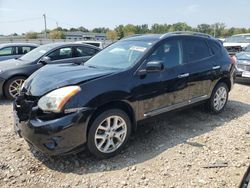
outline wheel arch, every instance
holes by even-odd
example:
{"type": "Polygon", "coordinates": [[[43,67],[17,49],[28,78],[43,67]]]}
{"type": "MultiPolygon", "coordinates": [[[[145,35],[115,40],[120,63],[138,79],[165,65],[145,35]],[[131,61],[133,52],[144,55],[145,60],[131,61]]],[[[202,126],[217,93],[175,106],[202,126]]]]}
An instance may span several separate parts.
{"type": "Polygon", "coordinates": [[[113,101],[106,103],[98,107],[93,114],[88,122],[87,131],[87,135],[91,126],[91,125],[96,117],[104,111],[106,110],[113,109],[119,109],[124,111],[129,117],[131,121],[132,126],[132,130],[135,131],[136,131],[137,128],[136,119],[135,113],[133,109],[129,103],[124,101],[113,101]]]}
{"type": "Polygon", "coordinates": [[[16,74],[18,75],[14,75],[5,80],[1,89],[2,89],[2,92],[4,96],[5,98],[6,96],[4,89],[8,81],[16,77],[26,77],[26,79],[30,76],[23,74],[16,74]]]}
{"type": "Polygon", "coordinates": [[[230,91],[232,87],[232,84],[229,78],[225,77],[224,77],[219,80],[218,81],[214,87],[217,87],[215,86],[222,82],[226,84],[229,90],[230,91]]]}

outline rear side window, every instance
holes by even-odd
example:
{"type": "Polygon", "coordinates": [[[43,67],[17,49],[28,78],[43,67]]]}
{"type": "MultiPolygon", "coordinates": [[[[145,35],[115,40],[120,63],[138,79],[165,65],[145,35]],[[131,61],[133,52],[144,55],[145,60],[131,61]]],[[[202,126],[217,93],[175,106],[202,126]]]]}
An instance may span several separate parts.
{"type": "Polygon", "coordinates": [[[92,48],[79,46],[79,47],[74,48],[76,49],[76,53],[75,56],[78,57],[91,56],[95,55],[98,51],[97,50],[92,48]]]}
{"type": "Polygon", "coordinates": [[[209,40],[209,45],[211,49],[211,52],[214,54],[218,54],[220,52],[221,48],[220,44],[218,42],[209,40]]]}
{"type": "Polygon", "coordinates": [[[184,39],[183,43],[185,59],[185,63],[190,63],[198,61],[211,56],[211,54],[207,44],[205,40],[197,38],[186,38],[188,39],[184,39]]]}
{"type": "Polygon", "coordinates": [[[0,49],[0,56],[14,55],[13,54],[13,47],[7,47],[0,49]]]}
{"type": "Polygon", "coordinates": [[[18,47],[18,54],[21,54],[19,55],[24,54],[25,54],[29,52],[33,49],[34,49],[34,47],[24,46],[22,47],[18,47]]]}

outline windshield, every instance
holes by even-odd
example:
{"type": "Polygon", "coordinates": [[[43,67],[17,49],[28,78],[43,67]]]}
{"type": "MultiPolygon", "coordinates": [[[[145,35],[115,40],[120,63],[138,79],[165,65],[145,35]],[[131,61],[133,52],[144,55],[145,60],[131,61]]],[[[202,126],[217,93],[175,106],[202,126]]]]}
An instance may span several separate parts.
{"type": "Polygon", "coordinates": [[[249,44],[245,50],[246,52],[250,52],[250,46],[249,44]]]}
{"type": "Polygon", "coordinates": [[[232,36],[228,38],[225,40],[226,42],[237,43],[250,43],[250,35],[241,35],[237,36],[232,36]]]}
{"type": "Polygon", "coordinates": [[[143,55],[146,51],[148,49],[152,46],[152,42],[142,41],[120,41],[111,45],[100,52],[84,64],[88,66],[101,67],[111,68],[120,69],[125,69],[135,64],[143,55]]]}
{"type": "Polygon", "coordinates": [[[22,60],[29,61],[34,61],[40,58],[46,53],[53,48],[53,46],[43,45],[45,46],[41,46],[35,49],[24,55],[20,58],[18,59],[22,60]]]}

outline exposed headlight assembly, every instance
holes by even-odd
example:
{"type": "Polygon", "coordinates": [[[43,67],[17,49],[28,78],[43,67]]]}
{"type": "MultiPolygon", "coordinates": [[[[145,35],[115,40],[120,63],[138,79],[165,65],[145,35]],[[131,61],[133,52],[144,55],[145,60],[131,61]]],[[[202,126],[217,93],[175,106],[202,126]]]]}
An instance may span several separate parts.
{"type": "Polygon", "coordinates": [[[60,88],[53,91],[42,97],[38,102],[38,107],[42,110],[48,112],[52,112],[57,113],[61,112],[62,109],[69,99],[79,92],[82,89],[78,86],[69,86],[61,88],[60,88]]]}

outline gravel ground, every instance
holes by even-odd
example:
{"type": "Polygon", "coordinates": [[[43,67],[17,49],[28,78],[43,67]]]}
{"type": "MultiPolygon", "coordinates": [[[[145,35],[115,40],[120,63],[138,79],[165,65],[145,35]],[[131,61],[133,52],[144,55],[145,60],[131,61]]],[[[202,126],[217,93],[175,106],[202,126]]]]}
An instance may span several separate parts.
{"type": "Polygon", "coordinates": [[[133,136],[130,141],[127,148],[119,155],[107,160],[98,160],[85,153],[63,157],[50,158],[36,151],[30,151],[25,141],[14,134],[13,129],[12,108],[10,102],[0,99],[0,187],[95,187],[211,187],[238,187],[241,180],[250,163],[250,85],[240,85],[236,84],[233,90],[230,94],[228,105],[224,112],[219,115],[212,115],[208,113],[201,107],[197,107],[167,114],[151,122],[146,123],[139,127],[137,132],[133,136]]]}

